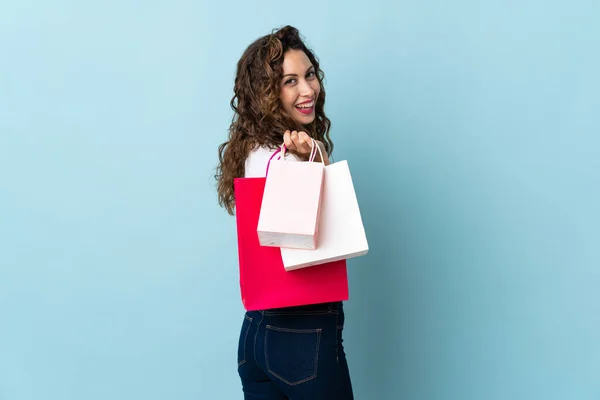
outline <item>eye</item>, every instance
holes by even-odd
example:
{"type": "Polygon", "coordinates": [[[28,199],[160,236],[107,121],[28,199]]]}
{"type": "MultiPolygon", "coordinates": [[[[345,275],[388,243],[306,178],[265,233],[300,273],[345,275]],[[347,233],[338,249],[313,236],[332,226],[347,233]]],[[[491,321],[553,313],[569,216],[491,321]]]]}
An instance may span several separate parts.
{"type": "Polygon", "coordinates": [[[311,70],[311,71],[307,73],[307,78],[313,78],[317,75],[316,74],[314,70],[311,70]]]}
{"type": "Polygon", "coordinates": [[[286,80],[284,84],[287,85],[295,83],[296,79],[295,78],[291,78],[287,80],[287,82],[286,80]]]}

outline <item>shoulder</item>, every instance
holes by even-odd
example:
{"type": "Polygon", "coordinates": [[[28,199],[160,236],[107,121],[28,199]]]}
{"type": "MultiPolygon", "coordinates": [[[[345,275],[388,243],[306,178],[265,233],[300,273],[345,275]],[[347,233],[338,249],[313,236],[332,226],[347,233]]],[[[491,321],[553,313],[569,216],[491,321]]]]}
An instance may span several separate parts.
{"type": "MultiPolygon", "coordinates": [[[[273,155],[278,149],[272,149],[267,147],[259,146],[249,152],[245,162],[245,178],[262,177],[266,177],[266,171],[269,161],[273,155]]],[[[286,160],[294,161],[298,161],[298,158],[293,155],[286,155],[286,160]]]]}
{"type": "Polygon", "coordinates": [[[270,158],[276,150],[265,147],[256,147],[255,149],[251,150],[246,159],[245,164],[245,177],[265,177],[266,173],[266,168],[270,158]]]}

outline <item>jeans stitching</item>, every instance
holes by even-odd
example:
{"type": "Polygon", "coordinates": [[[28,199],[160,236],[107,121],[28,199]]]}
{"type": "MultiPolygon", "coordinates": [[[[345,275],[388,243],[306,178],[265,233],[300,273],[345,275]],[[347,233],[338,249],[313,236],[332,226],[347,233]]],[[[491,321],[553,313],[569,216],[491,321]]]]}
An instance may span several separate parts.
{"type": "Polygon", "coordinates": [[[260,330],[260,326],[264,319],[264,312],[261,312],[261,319],[258,323],[254,340],[254,346],[253,351],[255,362],[258,362],[258,359],[256,355],[256,348],[257,338],[260,330]]]}
{"type": "Polygon", "coordinates": [[[298,329],[282,328],[270,325],[266,325],[266,329],[268,329],[276,331],[294,333],[314,333],[322,331],[322,329],[321,328],[315,329],[298,329]]]}
{"type": "MultiPolygon", "coordinates": [[[[238,362],[238,367],[246,363],[246,354],[247,340],[251,325],[249,325],[246,331],[243,342],[243,346],[242,350],[243,356],[243,360],[239,361],[238,362]]],[[[251,324],[253,320],[252,318],[246,315],[245,316],[245,320],[248,320],[251,324]]]]}
{"type": "Polygon", "coordinates": [[[267,336],[265,331],[264,347],[265,349],[265,361],[267,368],[268,372],[290,386],[295,386],[309,381],[317,377],[318,369],[318,365],[320,344],[322,329],[296,329],[280,328],[269,325],[266,325],[266,329],[277,331],[293,333],[317,333],[317,342],[315,351],[316,353],[314,369],[314,373],[310,376],[303,379],[295,382],[291,382],[287,380],[281,376],[273,372],[269,366],[267,346],[267,336]]]}

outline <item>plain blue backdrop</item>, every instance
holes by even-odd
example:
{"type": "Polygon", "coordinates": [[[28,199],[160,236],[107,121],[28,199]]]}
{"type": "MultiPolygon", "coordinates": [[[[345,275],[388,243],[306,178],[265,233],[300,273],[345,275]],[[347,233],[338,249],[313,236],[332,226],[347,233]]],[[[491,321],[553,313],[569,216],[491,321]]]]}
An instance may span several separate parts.
{"type": "Polygon", "coordinates": [[[328,94],[326,110],[333,122],[334,158],[349,160],[371,247],[370,255],[349,262],[351,299],[347,304],[346,347],[358,400],[591,400],[600,398],[600,9],[598,1],[429,1],[369,2],[115,1],[19,0],[0,5],[0,400],[225,400],[242,398],[236,370],[236,348],[243,310],[239,296],[234,219],[217,206],[213,177],[218,145],[224,141],[232,113],[229,107],[236,62],[250,41],[284,24],[297,25],[322,62],[328,94]]]}

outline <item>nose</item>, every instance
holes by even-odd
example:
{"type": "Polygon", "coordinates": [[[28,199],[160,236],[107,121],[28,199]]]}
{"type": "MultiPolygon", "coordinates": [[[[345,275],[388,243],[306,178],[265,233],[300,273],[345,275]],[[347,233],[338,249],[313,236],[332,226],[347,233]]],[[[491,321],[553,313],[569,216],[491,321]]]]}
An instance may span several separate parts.
{"type": "Polygon", "coordinates": [[[299,83],[299,92],[301,96],[306,97],[314,97],[315,91],[308,81],[304,79],[301,79],[299,83]]]}

